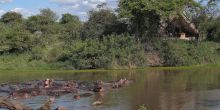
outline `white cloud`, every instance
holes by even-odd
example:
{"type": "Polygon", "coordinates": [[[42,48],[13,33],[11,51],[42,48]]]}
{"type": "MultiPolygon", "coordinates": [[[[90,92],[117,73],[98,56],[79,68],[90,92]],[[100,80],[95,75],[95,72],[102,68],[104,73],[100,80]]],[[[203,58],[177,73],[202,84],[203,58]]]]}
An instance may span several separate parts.
{"type": "Polygon", "coordinates": [[[88,2],[93,3],[99,3],[106,2],[106,0],[51,0],[49,1],[63,4],[70,4],[80,2],[87,2],[90,3],[88,2]]]}
{"type": "Polygon", "coordinates": [[[12,0],[0,0],[0,2],[1,4],[8,3],[12,2],[12,0]]]}
{"type": "Polygon", "coordinates": [[[79,4],[75,4],[71,6],[73,9],[77,9],[81,6],[79,4]]]}
{"type": "Polygon", "coordinates": [[[1,9],[0,10],[0,16],[4,14],[6,11],[1,9]]]}
{"type": "Polygon", "coordinates": [[[97,6],[97,4],[93,3],[89,3],[85,5],[88,6],[92,8],[96,8],[97,6]]]}
{"type": "MultiPolygon", "coordinates": [[[[56,12],[60,16],[65,13],[70,13],[76,15],[78,15],[83,21],[87,20],[88,17],[87,12],[92,9],[96,9],[96,6],[99,4],[103,3],[107,3],[109,8],[113,8],[117,7],[117,1],[119,0],[46,0],[53,4],[50,5],[52,6],[47,6],[47,8],[50,8],[56,12]]],[[[8,11],[12,11],[20,13],[26,18],[32,15],[38,14],[39,12],[38,8],[31,8],[27,9],[21,6],[17,7],[14,7],[14,9],[9,8],[1,9],[0,7],[0,16],[6,12],[8,11]]],[[[8,3],[15,1],[16,0],[0,0],[0,5],[8,3]]],[[[42,7],[40,8],[44,8],[42,3],[42,7]]],[[[27,0],[26,0],[27,2],[29,1],[27,0]]]]}
{"type": "Polygon", "coordinates": [[[22,8],[15,8],[10,11],[12,11],[18,13],[22,13],[23,10],[24,12],[24,9],[22,8]]]}
{"type": "Polygon", "coordinates": [[[113,9],[117,8],[118,0],[48,0],[52,3],[57,4],[58,7],[56,8],[55,9],[59,16],[60,15],[61,15],[65,13],[70,13],[76,15],[78,15],[82,21],[86,21],[88,18],[87,12],[91,10],[92,9],[96,10],[97,5],[103,3],[107,3],[107,7],[111,9],[113,9]]]}
{"type": "Polygon", "coordinates": [[[5,11],[1,9],[0,8],[0,13],[5,13],[5,11]]]}
{"type": "Polygon", "coordinates": [[[81,20],[84,21],[88,20],[88,16],[87,12],[83,11],[78,12],[74,13],[79,16],[80,16],[81,20]]]}
{"type": "Polygon", "coordinates": [[[87,1],[82,1],[82,4],[86,5],[90,2],[87,1]]]}
{"type": "Polygon", "coordinates": [[[89,0],[87,1],[96,2],[106,2],[106,0],[89,0]]]}
{"type": "Polygon", "coordinates": [[[15,8],[11,10],[9,11],[11,11],[19,13],[23,15],[24,15],[25,18],[27,18],[27,17],[32,15],[33,14],[30,10],[22,8],[15,8]]]}
{"type": "Polygon", "coordinates": [[[54,2],[62,4],[70,4],[75,3],[81,0],[51,0],[49,1],[54,2]]]}
{"type": "Polygon", "coordinates": [[[60,5],[69,5],[73,7],[74,8],[79,8],[81,4],[82,5],[89,6],[91,8],[95,8],[97,4],[103,3],[108,1],[106,0],[48,0],[55,3],[56,3],[60,5]]]}
{"type": "Polygon", "coordinates": [[[87,12],[78,12],[78,14],[83,15],[87,15],[87,12]]]}

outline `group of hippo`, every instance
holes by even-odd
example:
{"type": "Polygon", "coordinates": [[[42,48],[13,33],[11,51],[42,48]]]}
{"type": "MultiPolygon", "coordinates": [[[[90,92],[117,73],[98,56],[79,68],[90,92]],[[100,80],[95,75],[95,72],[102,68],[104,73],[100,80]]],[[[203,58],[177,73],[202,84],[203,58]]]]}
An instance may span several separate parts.
{"type": "MultiPolygon", "coordinates": [[[[83,82],[71,81],[57,80],[46,78],[48,79],[42,80],[33,81],[29,82],[16,84],[12,85],[8,84],[1,84],[0,87],[0,93],[2,93],[6,94],[4,100],[0,98],[0,108],[5,108],[10,109],[7,105],[9,102],[10,106],[14,105],[7,99],[13,100],[22,99],[26,99],[37,96],[49,96],[53,99],[59,96],[61,96],[67,94],[73,94],[73,98],[77,100],[78,100],[83,97],[89,97],[93,95],[93,93],[91,92],[100,93],[114,89],[120,88],[130,84],[134,82],[125,78],[118,80],[119,81],[103,82],[102,80],[98,80],[94,82],[83,82]]],[[[95,106],[103,104],[102,100],[97,100],[91,105],[95,106]]],[[[50,105],[52,103],[44,103],[46,104],[42,107],[50,105]]],[[[48,109],[38,109],[41,110],[49,110],[52,108],[48,109]]],[[[55,101],[50,99],[49,102],[52,102],[55,101]]],[[[64,109],[56,109],[59,110],[66,110],[64,109]]],[[[16,110],[20,110],[18,109],[13,109],[16,110]]]]}

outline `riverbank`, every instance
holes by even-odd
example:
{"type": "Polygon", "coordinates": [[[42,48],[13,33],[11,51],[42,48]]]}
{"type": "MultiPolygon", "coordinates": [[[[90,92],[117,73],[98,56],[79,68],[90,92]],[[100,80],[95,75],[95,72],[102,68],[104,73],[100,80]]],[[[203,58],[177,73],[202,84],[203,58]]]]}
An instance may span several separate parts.
{"type": "Polygon", "coordinates": [[[118,72],[135,71],[139,71],[156,70],[189,70],[193,69],[210,68],[215,68],[220,67],[220,64],[204,64],[202,65],[197,65],[187,66],[171,67],[147,67],[143,68],[129,69],[93,69],[77,70],[70,70],[54,69],[42,69],[34,70],[36,69],[16,70],[7,70],[2,69],[0,70],[0,74],[15,73],[19,74],[20,73],[37,73],[35,74],[42,73],[91,73],[96,72],[100,73],[105,72],[118,72]]]}
{"type": "MultiPolygon", "coordinates": [[[[51,58],[51,55],[46,52],[40,55],[45,57],[41,59],[32,59],[36,54],[32,54],[27,52],[18,54],[6,54],[0,55],[0,70],[13,70],[17,71],[26,70],[62,70],[60,71],[67,70],[84,70],[91,69],[112,70],[117,69],[115,70],[122,69],[133,69],[144,68],[153,66],[154,67],[179,67],[183,66],[204,65],[218,65],[220,62],[220,43],[205,41],[198,43],[200,44],[195,44],[194,42],[178,40],[154,40],[152,44],[148,44],[145,49],[140,49],[146,51],[140,53],[142,54],[136,53],[131,53],[132,56],[126,56],[126,52],[122,54],[117,49],[117,53],[122,55],[116,59],[117,55],[108,55],[104,57],[95,52],[91,52],[87,53],[89,50],[83,50],[78,54],[82,53],[88,55],[88,56],[78,58],[74,58],[67,61],[63,61],[59,60],[58,61],[59,57],[53,61],[49,61],[48,58],[51,58]],[[93,57],[88,58],[91,54],[98,55],[93,57]],[[147,48],[152,47],[151,50],[147,48]]],[[[73,53],[70,55],[75,55],[78,53],[73,53]]],[[[117,47],[113,48],[116,50],[117,47]]],[[[122,48],[126,48],[126,46],[122,48]]]]}
{"type": "MultiPolygon", "coordinates": [[[[167,40],[155,39],[151,41],[153,43],[148,46],[153,48],[149,49],[148,49],[147,53],[152,53],[152,52],[157,54],[157,56],[150,59],[158,59],[159,56],[159,62],[158,60],[160,66],[189,66],[196,65],[215,64],[219,64],[220,62],[220,43],[207,41],[202,41],[198,43],[197,43],[193,41],[187,41],[175,39],[176,40],[167,40]]],[[[152,64],[153,66],[156,64],[152,64]]]]}

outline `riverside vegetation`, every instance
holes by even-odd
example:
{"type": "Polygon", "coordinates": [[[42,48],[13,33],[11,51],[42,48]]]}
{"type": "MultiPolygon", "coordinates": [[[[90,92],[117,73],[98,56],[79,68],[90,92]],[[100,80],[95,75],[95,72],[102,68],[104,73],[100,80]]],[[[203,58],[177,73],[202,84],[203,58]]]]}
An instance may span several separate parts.
{"type": "MultiPolygon", "coordinates": [[[[142,68],[150,65],[149,64],[148,53],[155,53],[159,58],[161,66],[183,66],[188,65],[211,64],[220,62],[220,21],[218,1],[216,0],[211,0],[207,2],[197,2],[193,0],[169,0],[161,1],[141,0],[137,1],[129,0],[119,0],[119,5],[117,10],[112,10],[107,7],[105,3],[98,5],[96,9],[92,10],[88,13],[88,20],[84,22],[80,21],[78,16],[67,13],[62,15],[60,20],[57,14],[50,9],[42,9],[39,14],[31,16],[27,18],[23,18],[21,14],[14,12],[7,12],[3,14],[0,20],[0,70],[28,70],[53,69],[108,69],[142,68]],[[188,18],[189,25],[195,25],[195,28],[190,30],[195,32],[198,29],[198,33],[189,35],[195,37],[195,40],[187,41],[179,40],[175,37],[181,32],[185,32],[185,25],[179,25],[170,21],[173,19],[183,19],[183,15],[188,18]]],[[[150,66],[158,66],[154,64],[150,66]]]]}

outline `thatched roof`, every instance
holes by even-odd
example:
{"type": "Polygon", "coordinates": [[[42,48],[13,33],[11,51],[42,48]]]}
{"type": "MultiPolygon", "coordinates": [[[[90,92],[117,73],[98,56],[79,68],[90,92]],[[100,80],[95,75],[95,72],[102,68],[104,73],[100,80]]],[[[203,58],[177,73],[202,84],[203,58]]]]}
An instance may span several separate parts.
{"type": "Polygon", "coordinates": [[[194,23],[192,23],[190,19],[189,19],[184,15],[183,14],[178,17],[171,18],[170,23],[176,28],[180,30],[185,33],[191,37],[193,36],[195,37],[199,37],[199,32],[194,23]]]}

